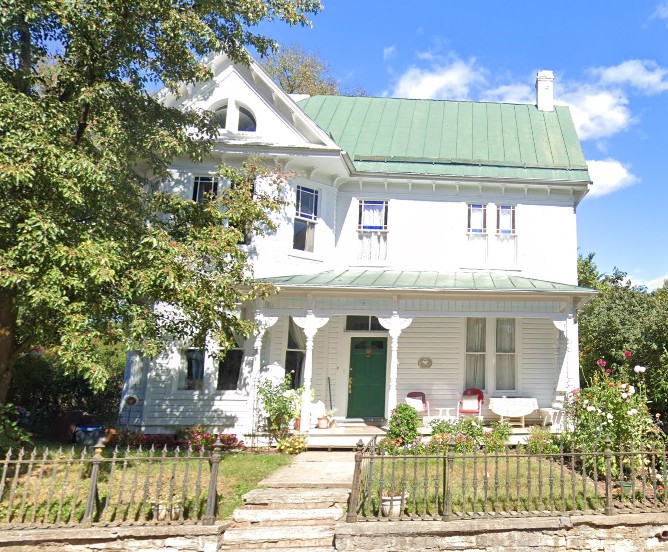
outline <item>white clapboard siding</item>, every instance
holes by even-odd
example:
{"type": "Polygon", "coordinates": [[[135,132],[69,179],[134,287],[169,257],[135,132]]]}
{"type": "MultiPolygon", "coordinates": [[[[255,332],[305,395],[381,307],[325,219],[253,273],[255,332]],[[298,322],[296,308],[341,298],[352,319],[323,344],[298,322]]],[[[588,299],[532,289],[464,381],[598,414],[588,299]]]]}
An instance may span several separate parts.
{"type": "Polygon", "coordinates": [[[521,359],[522,365],[521,382],[523,395],[537,398],[539,405],[546,406],[553,402],[555,393],[558,372],[555,345],[556,328],[550,319],[522,319],[522,349],[521,359]]]}
{"type": "Polygon", "coordinates": [[[461,350],[462,330],[461,318],[451,317],[424,317],[414,319],[410,326],[403,331],[399,339],[398,356],[399,360],[397,390],[398,403],[402,403],[407,393],[411,391],[424,391],[434,413],[436,408],[455,407],[463,388],[463,362],[461,350]],[[431,358],[433,365],[429,368],[420,368],[417,363],[420,358],[425,356],[431,358]]]}

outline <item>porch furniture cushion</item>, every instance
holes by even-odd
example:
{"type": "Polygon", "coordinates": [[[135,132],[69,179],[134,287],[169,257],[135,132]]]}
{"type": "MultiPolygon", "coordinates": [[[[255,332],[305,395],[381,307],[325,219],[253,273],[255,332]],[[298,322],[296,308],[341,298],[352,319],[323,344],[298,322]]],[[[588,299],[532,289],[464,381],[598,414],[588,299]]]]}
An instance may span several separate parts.
{"type": "Polygon", "coordinates": [[[406,403],[414,407],[419,414],[426,414],[428,417],[430,414],[429,403],[424,392],[418,391],[412,391],[407,394],[405,400],[406,403]]]}
{"type": "Polygon", "coordinates": [[[482,415],[483,393],[480,389],[470,388],[464,391],[461,398],[458,402],[457,411],[457,419],[462,415],[475,415],[482,420],[482,415]]]}

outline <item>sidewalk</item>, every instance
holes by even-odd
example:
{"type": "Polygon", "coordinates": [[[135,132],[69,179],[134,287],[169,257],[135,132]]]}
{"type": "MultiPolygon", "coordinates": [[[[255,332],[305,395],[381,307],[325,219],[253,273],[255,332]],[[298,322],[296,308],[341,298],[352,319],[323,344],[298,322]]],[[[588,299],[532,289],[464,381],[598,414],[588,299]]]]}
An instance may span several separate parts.
{"type": "Polygon", "coordinates": [[[298,488],[340,488],[351,489],[354,469],[355,451],[334,452],[316,451],[309,451],[298,454],[290,465],[282,467],[259,483],[258,487],[275,488],[285,487],[298,488]]]}

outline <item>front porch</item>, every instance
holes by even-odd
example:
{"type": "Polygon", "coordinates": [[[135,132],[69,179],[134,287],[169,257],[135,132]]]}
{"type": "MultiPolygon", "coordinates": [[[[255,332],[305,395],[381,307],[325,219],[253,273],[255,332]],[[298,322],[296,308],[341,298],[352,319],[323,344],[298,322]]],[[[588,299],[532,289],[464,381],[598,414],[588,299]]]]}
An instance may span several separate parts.
{"type": "MultiPolygon", "coordinates": [[[[335,426],[325,429],[311,428],[305,434],[307,441],[307,445],[310,450],[317,449],[335,450],[342,449],[355,449],[361,441],[363,445],[367,445],[374,437],[378,441],[385,436],[387,428],[386,420],[372,420],[337,418],[335,426]]],[[[507,444],[512,445],[525,444],[530,432],[531,427],[538,426],[543,427],[543,419],[531,418],[526,421],[524,427],[514,425],[507,444]]],[[[429,425],[430,420],[425,420],[420,430],[424,438],[428,439],[431,434],[431,429],[429,425]]],[[[483,421],[487,428],[496,420],[488,419],[483,421]]],[[[560,432],[560,427],[547,426],[554,433],[560,432]]]]}

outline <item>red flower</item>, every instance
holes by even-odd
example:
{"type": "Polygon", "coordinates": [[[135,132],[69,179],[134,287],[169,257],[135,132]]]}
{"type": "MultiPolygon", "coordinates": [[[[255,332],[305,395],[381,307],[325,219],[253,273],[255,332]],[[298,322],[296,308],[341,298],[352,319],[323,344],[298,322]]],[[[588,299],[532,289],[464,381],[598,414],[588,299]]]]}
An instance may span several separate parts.
{"type": "Polygon", "coordinates": [[[611,369],[607,369],[604,371],[608,374],[611,374],[612,370],[611,369]]]}
{"type": "Polygon", "coordinates": [[[627,350],[627,351],[624,352],[625,357],[627,358],[631,358],[632,356],[632,352],[627,350]]]}

